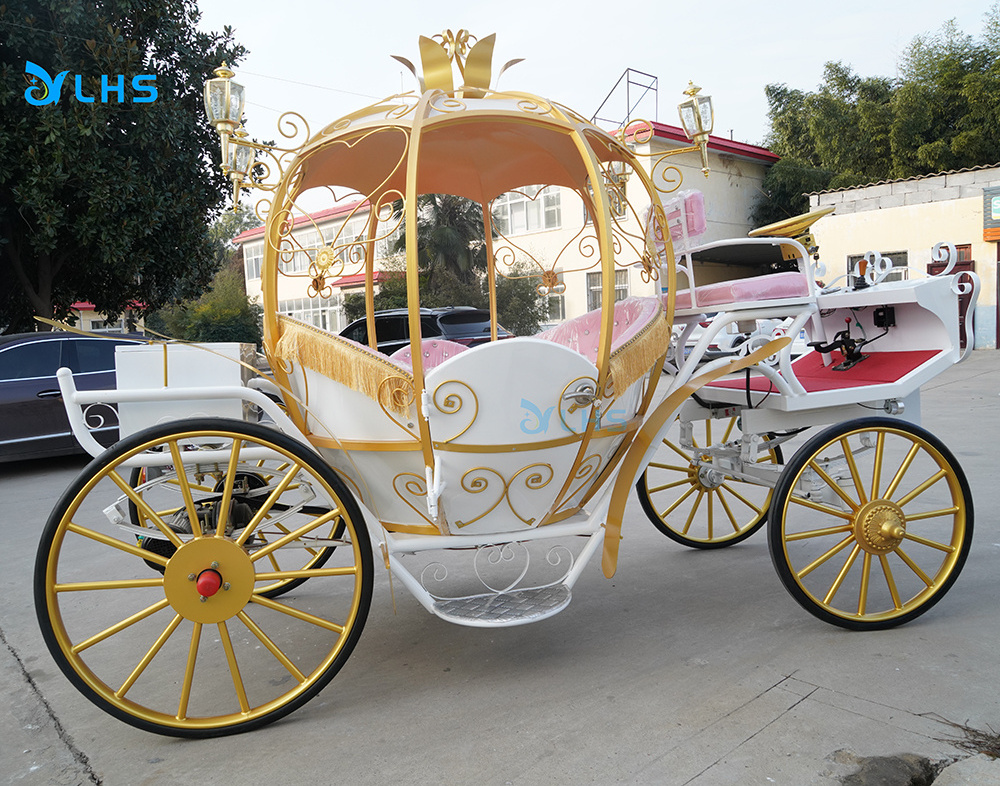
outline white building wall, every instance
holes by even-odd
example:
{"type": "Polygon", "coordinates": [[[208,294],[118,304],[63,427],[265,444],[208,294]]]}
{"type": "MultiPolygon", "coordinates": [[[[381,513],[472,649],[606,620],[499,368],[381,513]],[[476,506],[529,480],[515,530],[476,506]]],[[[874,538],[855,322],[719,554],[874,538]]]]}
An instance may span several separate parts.
{"type": "Polygon", "coordinates": [[[834,206],[836,213],[818,220],[812,229],[820,247],[821,259],[828,271],[825,279],[828,283],[847,273],[847,258],[875,250],[881,253],[906,252],[909,267],[926,272],[933,246],[940,241],[970,246],[976,272],[982,283],[975,320],[976,348],[996,348],[997,308],[997,243],[983,241],[983,188],[1000,185],[1000,167],[940,175],[810,195],[811,210],[834,206]]]}

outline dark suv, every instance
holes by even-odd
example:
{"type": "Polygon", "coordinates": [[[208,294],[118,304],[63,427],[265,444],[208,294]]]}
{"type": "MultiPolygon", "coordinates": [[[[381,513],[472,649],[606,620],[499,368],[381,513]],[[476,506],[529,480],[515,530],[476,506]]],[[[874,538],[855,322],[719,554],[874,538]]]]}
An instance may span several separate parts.
{"type": "MultiPolygon", "coordinates": [[[[143,342],[123,335],[111,335],[107,338],[87,337],[69,333],[54,332],[0,335],[0,462],[83,452],[71,432],[55,373],[58,368],[65,366],[73,372],[76,386],[79,390],[113,389],[115,385],[115,346],[143,342]]],[[[87,410],[88,425],[93,426],[95,437],[107,446],[117,440],[117,413],[108,405],[95,405],[87,410]]]]}
{"type": "MultiPolygon", "coordinates": [[[[488,311],[471,307],[443,307],[421,310],[421,335],[423,339],[440,338],[470,346],[490,341],[490,316],[488,311]]],[[[410,344],[408,311],[404,309],[375,311],[377,348],[381,352],[388,355],[410,344]]],[[[363,318],[352,322],[339,335],[368,346],[367,320],[363,318]]],[[[510,338],[513,334],[498,326],[498,338],[510,338]]]]}

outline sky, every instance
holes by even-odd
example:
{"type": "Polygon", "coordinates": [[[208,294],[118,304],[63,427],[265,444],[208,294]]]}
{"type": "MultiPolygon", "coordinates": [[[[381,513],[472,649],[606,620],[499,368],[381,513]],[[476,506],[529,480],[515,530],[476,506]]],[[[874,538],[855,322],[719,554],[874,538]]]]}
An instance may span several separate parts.
{"type": "MultiPolygon", "coordinates": [[[[978,38],[991,2],[966,0],[840,0],[836,3],[729,0],[682,4],[669,0],[638,2],[519,0],[456,3],[451,0],[353,0],[349,4],[312,0],[199,0],[202,30],[220,30],[227,24],[250,53],[236,68],[236,80],[247,87],[246,127],[254,139],[276,139],[276,123],[281,111],[296,110],[308,119],[313,130],[376,99],[417,88],[414,78],[389,55],[402,55],[419,67],[418,36],[465,28],[479,38],[495,32],[494,75],[508,59],[526,58],[503,75],[498,87],[532,93],[557,101],[591,118],[628,67],[657,77],[658,103],[647,97],[633,115],[678,126],[676,106],[691,79],[713,97],[716,112],[715,135],[763,145],[768,129],[765,85],[778,82],[807,92],[818,88],[826,61],[842,61],[863,76],[896,76],[898,59],[915,36],[935,33],[952,18],[961,30],[978,38]]],[[[602,118],[617,119],[625,115],[624,92],[601,111],[602,118]]]]}

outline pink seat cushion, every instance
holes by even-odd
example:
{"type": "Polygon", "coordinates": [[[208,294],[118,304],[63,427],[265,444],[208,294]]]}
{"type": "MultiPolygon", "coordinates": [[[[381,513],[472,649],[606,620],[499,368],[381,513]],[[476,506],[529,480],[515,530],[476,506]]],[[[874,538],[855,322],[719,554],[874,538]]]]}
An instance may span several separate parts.
{"type": "MultiPolygon", "coordinates": [[[[534,337],[563,345],[578,352],[596,364],[599,343],[601,322],[601,310],[597,309],[537,334],[534,337]]],[[[615,304],[611,352],[625,344],[644,328],[653,319],[660,313],[660,305],[655,298],[630,297],[615,304]]]]}
{"type": "MultiPolygon", "coordinates": [[[[716,283],[697,287],[697,308],[712,306],[767,300],[804,297],[809,296],[809,286],[807,277],[799,272],[790,271],[716,283]]],[[[679,309],[692,308],[690,289],[677,291],[675,307],[679,309]]],[[[663,294],[665,306],[667,295],[663,294]]]]}
{"type": "MultiPolygon", "coordinates": [[[[421,349],[423,357],[423,367],[425,371],[435,367],[451,357],[467,350],[469,348],[462,344],[442,339],[423,339],[421,343],[421,349]]],[[[393,353],[390,357],[393,361],[408,369],[412,370],[412,363],[411,346],[407,345],[393,353]]]]}

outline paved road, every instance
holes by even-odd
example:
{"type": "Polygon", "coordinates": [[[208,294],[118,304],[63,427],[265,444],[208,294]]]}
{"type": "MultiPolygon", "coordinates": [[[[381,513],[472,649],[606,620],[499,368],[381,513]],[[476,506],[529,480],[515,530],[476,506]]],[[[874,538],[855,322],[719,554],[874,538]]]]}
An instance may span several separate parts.
{"type": "Polygon", "coordinates": [[[197,779],[197,783],[409,783],[548,784],[554,783],[761,784],[835,784],[868,757],[909,753],[941,762],[970,755],[946,740],[958,732],[945,721],[1000,730],[1000,603],[997,455],[1000,445],[1000,352],[979,351],[924,390],[924,424],[951,447],[969,475],[978,513],[972,554],[958,583],[938,605],[909,626],[878,633],[854,633],[831,627],[806,614],[783,590],[771,566],[763,532],[735,547],[709,553],[683,549],[652,530],[635,501],[628,506],[618,574],[611,582],[602,577],[596,560],[576,588],[569,609],[540,624],[499,631],[456,627],[430,617],[407,596],[397,593],[395,615],[387,577],[380,572],[368,625],[350,662],[323,694],[293,716],[252,734],[207,741],[180,741],[139,732],[94,709],[59,673],[41,642],[31,601],[31,577],[38,534],[58,496],[84,464],[83,460],[35,461],[19,467],[0,465],[0,529],[5,547],[0,620],[0,782],[12,784],[165,784],[197,779]]]}

